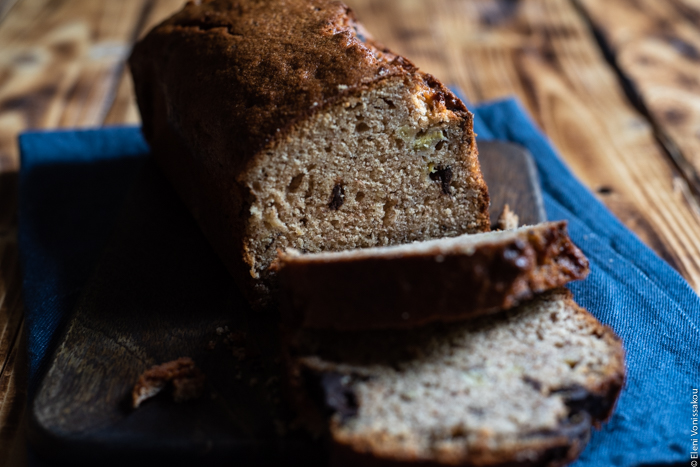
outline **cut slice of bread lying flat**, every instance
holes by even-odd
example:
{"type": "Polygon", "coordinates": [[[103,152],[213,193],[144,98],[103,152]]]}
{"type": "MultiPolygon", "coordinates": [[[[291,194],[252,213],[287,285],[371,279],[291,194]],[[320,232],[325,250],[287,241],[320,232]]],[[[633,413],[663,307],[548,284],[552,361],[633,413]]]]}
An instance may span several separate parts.
{"type": "Polygon", "coordinates": [[[335,0],[215,0],[187,3],[182,10],[160,24],[135,46],[129,62],[146,138],[151,147],[153,156],[253,305],[266,307],[276,286],[275,275],[269,268],[278,248],[294,247],[310,252],[333,251],[387,245],[486,231],[489,227],[488,193],[480,170],[472,124],[473,117],[461,101],[435,77],[421,71],[409,61],[375,42],[356,20],[350,8],[335,0]]]}
{"type": "Polygon", "coordinates": [[[326,433],[332,442],[333,465],[391,465],[402,462],[412,465],[527,466],[560,466],[576,457],[587,443],[591,428],[608,418],[625,379],[624,352],[619,337],[574,302],[566,289],[558,289],[541,295],[518,308],[465,323],[437,324],[416,330],[387,330],[358,333],[303,329],[292,340],[290,355],[291,381],[297,404],[311,426],[326,433]]]}
{"type": "Polygon", "coordinates": [[[512,307],[540,292],[562,286],[570,281],[584,278],[588,272],[588,261],[568,236],[566,221],[559,221],[524,227],[515,230],[491,232],[396,246],[314,254],[302,254],[292,249],[280,254],[278,266],[282,289],[284,319],[289,326],[328,328],[351,330],[378,328],[412,327],[434,321],[453,321],[476,317],[512,307]]]}

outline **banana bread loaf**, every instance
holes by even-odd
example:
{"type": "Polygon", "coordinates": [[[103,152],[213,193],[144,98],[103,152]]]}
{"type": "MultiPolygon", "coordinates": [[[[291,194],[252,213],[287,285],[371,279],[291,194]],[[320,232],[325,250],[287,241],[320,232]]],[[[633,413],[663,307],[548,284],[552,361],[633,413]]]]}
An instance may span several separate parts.
{"type": "Polygon", "coordinates": [[[411,331],[332,332],[327,330],[304,330],[292,340],[289,362],[293,392],[298,406],[310,428],[330,437],[333,465],[396,465],[400,463],[425,466],[561,466],[573,460],[584,448],[592,428],[608,418],[625,380],[624,352],[619,338],[573,301],[568,290],[558,289],[541,295],[518,308],[464,323],[437,324],[411,331]]]}
{"type": "Polygon", "coordinates": [[[160,167],[188,206],[208,238],[253,304],[268,303],[275,278],[269,267],[280,248],[294,247],[306,252],[333,251],[404,243],[489,230],[488,193],[480,171],[470,114],[460,100],[434,77],[420,71],[408,60],[377,44],[361,27],[348,7],[335,0],[219,0],[188,3],[182,10],[156,27],[135,47],[129,60],[146,138],[160,167]]]}
{"type": "Polygon", "coordinates": [[[284,320],[289,327],[318,327],[352,330],[383,328],[413,327],[435,321],[455,321],[491,313],[510,308],[540,292],[562,286],[571,281],[586,278],[589,262],[568,236],[566,220],[523,227],[516,230],[490,232],[402,245],[337,252],[304,254],[292,249],[280,254],[278,264],[282,298],[281,303],[284,320]]]}

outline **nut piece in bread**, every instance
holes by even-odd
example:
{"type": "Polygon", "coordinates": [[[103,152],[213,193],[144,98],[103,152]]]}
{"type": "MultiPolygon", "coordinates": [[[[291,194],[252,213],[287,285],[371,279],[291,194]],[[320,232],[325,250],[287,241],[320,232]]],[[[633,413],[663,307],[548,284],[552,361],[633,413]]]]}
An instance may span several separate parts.
{"type": "Polygon", "coordinates": [[[146,138],[160,167],[183,199],[212,244],[253,304],[265,306],[276,283],[270,267],[278,249],[292,247],[308,252],[334,251],[397,244],[489,230],[488,193],[479,168],[471,114],[460,100],[436,78],[420,71],[408,60],[377,44],[355,19],[351,10],[340,2],[328,0],[219,0],[187,3],[184,9],[156,27],[135,47],[129,61],[146,138]]]}

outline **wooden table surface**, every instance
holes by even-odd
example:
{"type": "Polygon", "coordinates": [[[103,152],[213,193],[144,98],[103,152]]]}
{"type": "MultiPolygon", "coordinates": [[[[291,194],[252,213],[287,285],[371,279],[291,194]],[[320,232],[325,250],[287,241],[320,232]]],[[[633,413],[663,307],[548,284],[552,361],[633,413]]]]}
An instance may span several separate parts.
{"type": "MultiPolygon", "coordinates": [[[[683,275],[697,291],[700,285],[700,0],[346,0],[375,37],[447,83],[459,84],[473,104],[515,94],[549,137],[578,177],[638,236],[683,275]]],[[[17,134],[28,128],[88,127],[139,122],[125,60],[132,43],[163,18],[180,8],[184,0],[0,0],[0,465],[23,464],[21,426],[25,397],[24,327],[16,233],[17,171],[19,167],[17,134]]]]}

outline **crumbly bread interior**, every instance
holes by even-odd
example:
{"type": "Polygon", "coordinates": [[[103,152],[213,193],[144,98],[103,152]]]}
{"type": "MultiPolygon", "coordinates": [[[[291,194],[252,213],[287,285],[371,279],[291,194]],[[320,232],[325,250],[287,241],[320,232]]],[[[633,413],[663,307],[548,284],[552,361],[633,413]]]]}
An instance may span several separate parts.
{"type": "Polygon", "coordinates": [[[335,441],[356,451],[397,460],[429,460],[449,464],[489,465],[541,459],[543,449],[583,439],[575,449],[580,452],[592,422],[606,417],[624,378],[624,358],[621,345],[614,333],[573,302],[568,292],[560,290],[546,294],[516,309],[473,322],[430,327],[412,332],[366,332],[361,339],[351,333],[308,332],[303,341],[307,356],[301,358],[302,373],[325,375],[325,402],[335,411],[331,419],[331,433],[335,441]],[[336,395],[327,393],[335,385],[336,395]]]}
{"type": "Polygon", "coordinates": [[[315,254],[302,254],[299,250],[289,249],[284,252],[292,257],[298,257],[302,256],[305,261],[314,261],[325,262],[347,258],[359,259],[366,258],[375,258],[379,256],[386,258],[400,258],[410,254],[436,255],[445,254],[462,254],[469,255],[473,254],[476,248],[491,245],[507,244],[518,238],[527,239],[527,233],[531,231],[536,232],[540,230],[545,231],[552,225],[557,223],[548,222],[530,226],[524,226],[506,231],[495,231],[461,235],[456,237],[437,239],[426,241],[368,249],[349,250],[337,252],[326,252],[315,254]]]}
{"type": "Polygon", "coordinates": [[[483,231],[488,228],[487,197],[471,135],[466,135],[465,112],[458,116],[436,97],[434,91],[416,77],[400,77],[385,80],[315,113],[259,157],[247,172],[245,182],[253,196],[245,243],[252,276],[264,278],[279,249],[291,247],[307,252],[333,251],[405,243],[483,231]]]}

